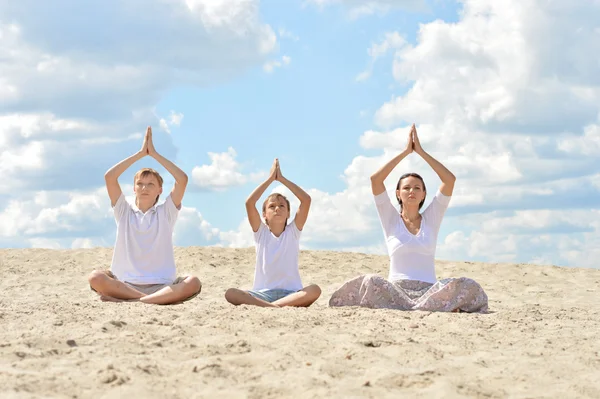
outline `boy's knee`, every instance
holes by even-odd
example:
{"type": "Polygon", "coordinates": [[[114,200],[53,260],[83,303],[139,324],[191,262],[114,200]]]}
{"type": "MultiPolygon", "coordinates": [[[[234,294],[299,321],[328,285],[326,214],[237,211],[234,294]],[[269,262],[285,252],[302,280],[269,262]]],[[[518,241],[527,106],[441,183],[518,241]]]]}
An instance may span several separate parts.
{"type": "Polygon", "coordinates": [[[202,285],[201,281],[197,277],[193,276],[189,276],[191,277],[186,278],[186,282],[192,294],[198,293],[201,291],[202,285]]]}
{"type": "Polygon", "coordinates": [[[229,288],[225,293],[225,299],[230,303],[235,305],[239,304],[239,294],[240,290],[235,288],[229,288]]]}
{"type": "Polygon", "coordinates": [[[88,277],[88,281],[91,287],[94,288],[98,287],[104,284],[109,277],[104,272],[96,270],[93,270],[88,277]]]}

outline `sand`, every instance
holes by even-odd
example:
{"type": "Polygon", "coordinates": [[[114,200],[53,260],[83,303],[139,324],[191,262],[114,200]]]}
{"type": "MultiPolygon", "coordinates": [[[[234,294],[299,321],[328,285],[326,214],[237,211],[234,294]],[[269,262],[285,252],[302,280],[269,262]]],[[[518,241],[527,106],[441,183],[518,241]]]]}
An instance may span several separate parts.
{"type": "Polygon", "coordinates": [[[228,305],[222,296],[228,287],[249,288],[252,282],[254,249],[176,248],[176,259],[180,273],[198,275],[204,284],[201,296],[185,304],[172,306],[101,302],[87,285],[86,276],[92,269],[108,267],[112,253],[110,247],[82,250],[0,249],[0,398],[264,398],[303,397],[383,398],[390,397],[431,398],[473,397],[492,398],[600,398],[600,309],[598,291],[600,270],[516,264],[492,264],[437,261],[438,277],[468,276],[480,282],[490,297],[490,314],[466,314],[393,311],[327,307],[330,294],[347,279],[366,272],[387,275],[387,257],[352,253],[305,251],[301,253],[301,273],[304,283],[315,282],[324,289],[321,298],[309,309],[263,309],[228,305]]]}

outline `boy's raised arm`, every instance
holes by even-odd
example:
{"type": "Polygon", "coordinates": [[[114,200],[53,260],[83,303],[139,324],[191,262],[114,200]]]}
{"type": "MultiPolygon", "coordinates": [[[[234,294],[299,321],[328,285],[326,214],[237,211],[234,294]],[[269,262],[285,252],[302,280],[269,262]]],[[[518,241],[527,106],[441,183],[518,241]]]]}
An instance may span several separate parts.
{"type": "Polygon", "coordinates": [[[111,202],[111,206],[114,207],[122,192],[118,180],[119,176],[134,163],[148,154],[148,135],[146,135],[143,142],[142,149],[135,154],[116,164],[105,173],[105,182],[109,197],[111,202]]]}
{"type": "Polygon", "coordinates": [[[152,136],[152,130],[149,126],[146,133],[148,154],[160,163],[175,179],[175,183],[170,195],[175,206],[180,209],[182,201],[188,182],[188,178],[187,174],[173,163],[158,153],[153,145],[152,136]]]}

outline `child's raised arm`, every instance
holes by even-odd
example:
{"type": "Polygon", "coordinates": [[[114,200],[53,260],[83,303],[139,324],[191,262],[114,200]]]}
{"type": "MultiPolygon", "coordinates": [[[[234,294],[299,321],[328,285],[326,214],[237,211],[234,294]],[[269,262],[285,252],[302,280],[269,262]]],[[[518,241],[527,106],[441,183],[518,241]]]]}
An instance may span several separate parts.
{"type": "Polygon", "coordinates": [[[187,174],[173,163],[161,155],[155,150],[152,139],[152,132],[151,127],[148,127],[146,134],[147,140],[148,154],[160,163],[175,179],[175,183],[170,195],[175,206],[180,209],[182,200],[187,186],[188,180],[187,174]]]}
{"type": "Polygon", "coordinates": [[[255,189],[247,199],[245,203],[247,213],[249,222],[253,231],[255,232],[259,229],[261,222],[260,215],[256,207],[256,203],[260,198],[271,183],[275,180],[278,167],[278,159],[275,159],[274,161],[268,178],[255,189]]]}
{"type": "Polygon", "coordinates": [[[306,222],[308,215],[311,203],[311,199],[310,195],[297,185],[284,177],[283,176],[280,169],[279,163],[277,161],[277,167],[276,180],[280,182],[290,190],[300,201],[300,205],[298,210],[295,216],[295,221],[296,227],[300,230],[302,230],[306,222]]]}
{"type": "Polygon", "coordinates": [[[146,134],[140,151],[118,163],[108,170],[105,174],[105,180],[106,186],[109,196],[111,202],[111,206],[115,206],[117,201],[122,193],[118,180],[122,173],[130,167],[134,163],[148,154],[148,135],[146,134]]]}

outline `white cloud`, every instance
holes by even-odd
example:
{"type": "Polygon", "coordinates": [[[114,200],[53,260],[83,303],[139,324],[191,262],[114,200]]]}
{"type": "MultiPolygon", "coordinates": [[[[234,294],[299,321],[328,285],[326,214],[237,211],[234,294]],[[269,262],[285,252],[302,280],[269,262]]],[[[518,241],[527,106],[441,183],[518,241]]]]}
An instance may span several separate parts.
{"type": "Polygon", "coordinates": [[[168,120],[164,118],[160,118],[159,123],[160,128],[164,131],[169,134],[171,134],[171,127],[174,126],[179,127],[184,116],[182,113],[176,113],[173,111],[171,111],[169,116],[169,120],[168,120]]]}
{"type": "Polygon", "coordinates": [[[176,113],[175,111],[171,111],[170,114],[170,124],[176,126],[180,126],[184,116],[182,113],[176,113]]]}
{"type": "Polygon", "coordinates": [[[461,230],[456,230],[447,235],[437,248],[439,258],[460,260],[468,258],[496,262],[522,262],[544,264],[555,264],[585,267],[600,267],[594,255],[597,251],[600,228],[600,210],[585,210],[571,210],[567,213],[562,210],[525,210],[512,212],[506,216],[495,213],[467,215],[459,218],[462,227],[471,231],[467,233],[461,230]]]}
{"type": "Polygon", "coordinates": [[[213,241],[219,237],[219,230],[211,225],[198,210],[192,207],[187,207],[183,206],[179,214],[174,233],[174,244],[180,246],[198,245],[198,238],[200,237],[207,242],[213,241]]]}
{"type": "MultiPolygon", "coordinates": [[[[152,111],[162,94],[175,84],[201,85],[217,83],[236,75],[251,67],[261,65],[276,47],[277,38],[270,26],[261,22],[257,0],[214,1],[152,0],[137,8],[137,0],[127,0],[114,3],[111,14],[105,12],[106,3],[91,2],[82,10],[77,0],[58,0],[52,3],[35,4],[35,12],[31,12],[31,2],[0,2],[0,60],[0,91],[3,99],[2,120],[0,131],[0,167],[5,183],[0,183],[0,193],[9,192],[11,185],[21,189],[33,186],[39,189],[62,189],[88,183],[90,175],[101,175],[109,165],[114,163],[113,155],[124,158],[134,152],[139,144],[128,147],[122,142],[135,139],[146,125],[155,124],[167,132],[181,123],[182,115],[174,112],[167,118],[157,118],[152,111]],[[84,30],[80,25],[82,20],[88,21],[84,30]]],[[[156,134],[157,148],[169,158],[176,153],[170,137],[156,134]]]]}
{"type": "Polygon", "coordinates": [[[240,223],[237,230],[226,231],[220,232],[219,237],[220,241],[223,246],[238,248],[249,247],[254,246],[254,240],[252,230],[247,219],[243,219],[240,223]]]}
{"type": "Polygon", "coordinates": [[[194,185],[200,188],[221,191],[230,187],[242,185],[250,181],[254,181],[263,177],[265,173],[251,173],[247,176],[241,172],[242,167],[236,160],[237,153],[234,148],[229,147],[227,152],[221,153],[217,153],[209,152],[208,154],[211,161],[211,165],[203,165],[194,167],[191,174],[192,178],[191,180],[194,185]]]}
{"type": "Polygon", "coordinates": [[[356,76],[355,80],[359,82],[364,81],[370,78],[373,72],[373,68],[377,60],[387,55],[390,50],[396,49],[396,50],[400,49],[406,45],[406,40],[397,32],[393,32],[389,33],[386,33],[384,38],[381,42],[372,44],[372,46],[368,49],[368,53],[370,60],[367,69],[356,76]]]}
{"type": "Polygon", "coordinates": [[[583,136],[575,136],[571,135],[558,141],[558,148],[563,151],[572,154],[579,154],[587,156],[596,156],[600,155],[600,126],[596,124],[585,126],[583,136]]]}
{"type": "Polygon", "coordinates": [[[581,54],[597,54],[600,49],[595,19],[600,13],[597,5],[584,6],[565,2],[543,3],[533,1],[504,3],[465,1],[460,21],[456,24],[437,21],[421,25],[417,45],[404,47],[395,54],[394,75],[399,82],[415,82],[408,93],[389,102],[379,110],[376,120],[381,126],[394,125],[408,118],[425,123],[445,123],[449,118],[470,128],[488,126],[523,131],[559,132],[568,126],[578,126],[573,121],[586,122],[597,117],[596,104],[600,94],[597,75],[588,73],[598,61],[591,57],[585,57],[581,54]],[[554,57],[557,49],[563,50],[563,57],[554,57]],[[564,30],[558,34],[558,25],[564,30]]]}
{"type": "Polygon", "coordinates": [[[291,58],[288,56],[283,55],[285,56],[282,56],[281,60],[274,60],[266,62],[263,66],[263,70],[268,73],[272,73],[276,68],[278,68],[289,65],[291,62],[291,58]]]}
{"type": "Polygon", "coordinates": [[[9,201],[7,205],[0,213],[0,237],[18,237],[38,240],[32,242],[39,243],[49,240],[56,241],[58,237],[77,237],[97,231],[102,231],[102,226],[110,215],[110,205],[104,188],[86,192],[67,192],[49,191],[39,192],[31,199],[19,197],[9,201]]]}

